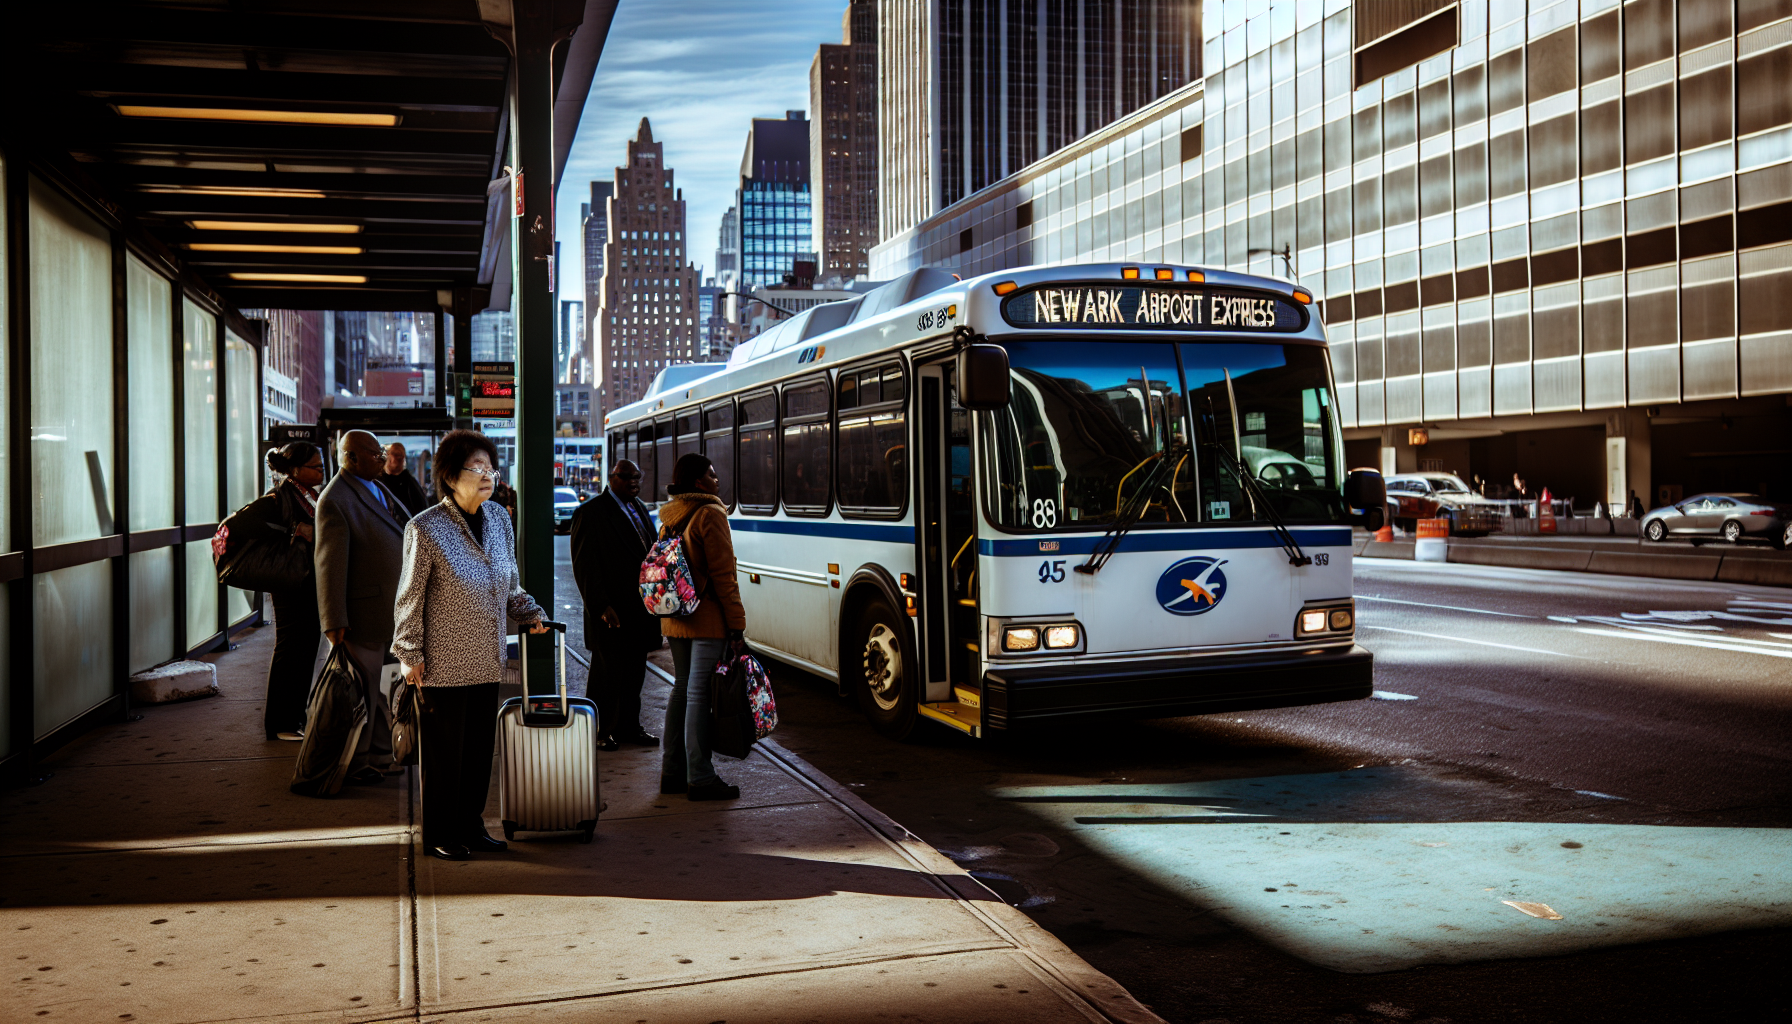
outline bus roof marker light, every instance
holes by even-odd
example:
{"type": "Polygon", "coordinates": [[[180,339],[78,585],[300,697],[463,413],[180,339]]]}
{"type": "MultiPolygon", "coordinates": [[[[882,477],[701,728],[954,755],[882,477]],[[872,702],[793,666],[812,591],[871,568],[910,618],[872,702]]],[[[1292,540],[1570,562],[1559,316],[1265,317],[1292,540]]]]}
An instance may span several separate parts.
{"type": "Polygon", "coordinates": [[[1313,300],[1312,294],[1303,289],[1297,288],[1292,291],[1292,297],[1295,301],[1304,305],[1311,304],[1313,300]]]}
{"type": "Polygon", "coordinates": [[[1174,276],[1174,271],[1170,268],[1158,268],[1155,272],[1155,276],[1157,280],[1166,281],[1173,280],[1174,276]]]}
{"type": "Polygon", "coordinates": [[[1013,292],[1018,288],[1018,284],[1013,281],[1004,281],[993,285],[994,292],[999,296],[1004,296],[1013,292]]]}
{"type": "Polygon", "coordinates": [[[1205,276],[1203,272],[1198,270],[1189,270],[1186,276],[1188,281],[1193,282],[1200,283],[1205,281],[1205,276]]]}
{"type": "Polygon", "coordinates": [[[1124,267],[1121,272],[1123,279],[1132,280],[1139,278],[1139,269],[1136,267],[1124,267]]]}

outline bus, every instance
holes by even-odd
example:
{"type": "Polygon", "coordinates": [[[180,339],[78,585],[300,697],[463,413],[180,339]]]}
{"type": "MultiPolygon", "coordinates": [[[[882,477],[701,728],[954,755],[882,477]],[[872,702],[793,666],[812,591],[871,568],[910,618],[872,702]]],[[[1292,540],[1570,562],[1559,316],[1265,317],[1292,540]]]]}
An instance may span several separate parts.
{"type": "Polygon", "coordinates": [[[583,495],[588,496],[600,492],[605,486],[599,470],[602,465],[602,437],[588,437],[555,436],[554,441],[557,485],[571,488],[583,495]]]}
{"type": "Polygon", "coordinates": [[[1324,332],[1309,292],[1282,280],[1202,267],[1106,264],[1028,268],[968,279],[925,268],[852,299],[814,307],[741,344],[722,369],[647,395],[605,417],[607,459],[630,459],[643,470],[643,497],[662,501],[677,457],[699,451],[714,461],[731,520],[751,647],[850,690],[877,731],[902,739],[928,719],[976,737],[1046,722],[1108,717],[1167,717],[1369,698],[1373,656],[1355,643],[1351,525],[1380,526],[1387,501],[1379,473],[1344,473],[1341,434],[1324,332]]]}

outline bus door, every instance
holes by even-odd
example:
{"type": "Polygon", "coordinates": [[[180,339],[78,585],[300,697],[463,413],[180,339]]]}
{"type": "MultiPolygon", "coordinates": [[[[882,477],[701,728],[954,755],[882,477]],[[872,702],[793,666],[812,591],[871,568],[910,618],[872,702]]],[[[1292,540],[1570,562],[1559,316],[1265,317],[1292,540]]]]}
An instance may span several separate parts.
{"type": "Polygon", "coordinates": [[[952,723],[968,730],[978,724],[974,710],[979,689],[980,618],[977,605],[975,523],[969,412],[957,404],[950,363],[919,368],[920,471],[917,564],[921,575],[919,629],[926,684],[924,698],[927,703],[966,702],[969,720],[952,723]]]}

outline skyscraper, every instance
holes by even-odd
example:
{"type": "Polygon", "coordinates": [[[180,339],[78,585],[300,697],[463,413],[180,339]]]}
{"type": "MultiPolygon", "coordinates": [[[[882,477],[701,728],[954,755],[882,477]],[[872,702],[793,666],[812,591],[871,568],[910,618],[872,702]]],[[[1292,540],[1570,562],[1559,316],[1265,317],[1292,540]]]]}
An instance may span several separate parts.
{"type": "MultiPolygon", "coordinates": [[[[609,201],[614,189],[613,182],[591,182],[591,202],[581,205],[584,261],[584,357],[588,373],[592,368],[591,344],[596,337],[595,320],[599,313],[601,304],[601,288],[604,277],[604,248],[608,234],[609,201]]],[[[592,379],[588,378],[580,383],[592,383],[592,379]]]]}
{"type": "Polygon", "coordinates": [[[740,242],[738,212],[737,207],[731,206],[723,213],[718,234],[718,247],[716,253],[716,269],[715,280],[723,290],[735,289],[739,282],[739,270],[740,242]]]}
{"type": "Polygon", "coordinates": [[[1201,69],[1201,2],[1192,0],[881,0],[879,7],[879,241],[888,241],[931,215],[1200,77],[1201,69]],[[915,53],[938,54],[935,63],[912,60],[915,53]]]}
{"type": "Polygon", "coordinates": [[[584,333],[586,321],[581,300],[562,300],[557,341],[557,351],[559,371],[556,382],[565,384],[580,383],[580,374],[584,367],[586,346],[584,333]]]}
{"type": "Polygon", "coordinates": [[[672,363],[693,361],[697,355],[695,314],[697,273],[685,260],[685,200],[674,187],[672,170],[664,165],[663,145],[654,140],[648,120],[643,117],[636,138],[629,143],[627,163],[616,169],[608,216],[598,328],[598,370],[602,375],[602,413],[638,399],[660,369],[672,363]]]}
{"type": "Polygon", "coordinates": [[[741,181],[736,204],[741,245],[741,270],[736,287],[743,292],[751,287],[782,283],[798,259],[813,260],[809,160],[809,123],[803,111],[787,111],[784,119],[754,118],[741,163],[741,181]]]}
{"type": "Polygon", "coordinates": [[[877,242],[877,0],[852,0],[842,18],[842,44],[821,44],[812,63],[810,74],[810,101],[815,120],[811,128],[810,159],[813,206],[814,240],[821,277],[853,280],[867,273],[867,250],[877,242]]]}

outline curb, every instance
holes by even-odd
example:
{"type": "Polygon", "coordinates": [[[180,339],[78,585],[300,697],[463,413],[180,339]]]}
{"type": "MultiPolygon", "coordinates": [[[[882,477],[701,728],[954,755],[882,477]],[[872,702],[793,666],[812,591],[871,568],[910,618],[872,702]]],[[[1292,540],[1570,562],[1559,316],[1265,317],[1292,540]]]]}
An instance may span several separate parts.
{"type": "MultiPolygon", "coordinates": [[[[921,873],[933,878],[974,916],[1030,960],[1049,979],[1099,1019],[1119,1024],[1168,1024],[1136,999],[1121,985],[1098,970],[1016,908],[1008,904],[939,851],[795,753],[770,738],[758,740],[755,746],[769,759],[814,790],[883,841],[921,873]]],[[[671,684],[673,678],[650,660],[647,670],[671,684]]]]}
{"type": "MultiPolygon", "coordinates": [[[[1712,552],[1624,547],[1491,544],[1451,539],[1448,543],[1447,563],[1498,567],[1581,572],[1603,575],[1792,587],[1792,559],[1765,557],[1754,551],[1724,551],[1712,552]]],[[[1413,541],[1376,542],[1371,538],[1357,538],[1353,543],[1354,557],[1414,560],[1413,541]]]]}

